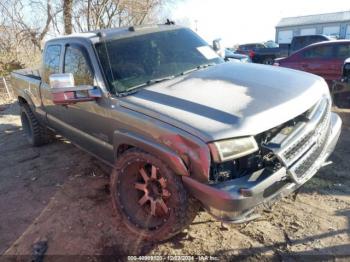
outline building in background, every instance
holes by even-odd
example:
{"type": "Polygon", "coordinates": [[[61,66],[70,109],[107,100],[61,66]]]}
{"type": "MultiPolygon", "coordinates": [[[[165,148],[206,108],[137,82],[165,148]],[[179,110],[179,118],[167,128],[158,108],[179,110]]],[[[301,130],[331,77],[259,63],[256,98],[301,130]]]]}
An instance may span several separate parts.
{"type": "Polygon", "coordinates": [[[289,44],[294,36],[306,35],[310,35],[321,34],[335,37],[339,39],[350,39],[350,11],[346,11],[344,12],[340,12],[323,14],[303,16],[283,18],[281,20],[276,27],[276,42],[280,44],[289,44]]]}

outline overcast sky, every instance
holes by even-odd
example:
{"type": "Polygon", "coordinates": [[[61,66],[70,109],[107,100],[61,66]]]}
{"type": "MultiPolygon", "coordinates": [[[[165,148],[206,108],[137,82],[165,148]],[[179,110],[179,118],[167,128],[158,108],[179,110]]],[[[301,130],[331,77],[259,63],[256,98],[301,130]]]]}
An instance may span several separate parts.
{"type": "Polygon", "coordinates": [[[195,29],[195,21],[197,20],[198,33],[209,42],[216,38],[222,38],[224,46],[231,46],[236,43],[260,42],[270,40],[275,40],[275,27],[282,17],[298,16],[350,10],[350,0],[249,0],[242,1],[232,0],[181,0],[174,5],[171,12],[171,18],[178,22],[195,29]]]}

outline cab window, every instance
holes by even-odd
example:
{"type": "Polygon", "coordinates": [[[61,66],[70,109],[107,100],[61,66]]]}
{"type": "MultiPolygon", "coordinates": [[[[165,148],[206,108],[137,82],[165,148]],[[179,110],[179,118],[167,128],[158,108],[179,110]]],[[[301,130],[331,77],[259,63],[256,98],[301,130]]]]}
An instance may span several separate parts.
{"type": "Polygon", "coordinates": [[[307,59],[324,59],[331,58],[332,54],[333,48],[332,46],[327,46],[323,45],[325,46],[316,46],[308,49],[303,52],[303,57],[307,59]]]}
{"type": "Polygon", "coordinates": [[[83,85],[93,85],[93,75],[87,59],[83,52],[80,48],[72,46],[68,46],[66,49],[64,63],[64,73],[72,73],[74,77],[74,81],[76,86],[83,85]]]}
{"type": "Polygon", "coordinates": [[[48,83],[49,83],[49,76],[52,74],[59,73],[60,68],[60,64],[61,46],[59,45],[51,45],[46,48],[43,66],[43,82],[48,83]]]}
{"type": "Polygon", "coordinates": [[[340,44],[342,45],[337,45],[335,48],[335,52],[336,58],[344,59],[344,60],[350,57],[350,44],[340,44]]]}

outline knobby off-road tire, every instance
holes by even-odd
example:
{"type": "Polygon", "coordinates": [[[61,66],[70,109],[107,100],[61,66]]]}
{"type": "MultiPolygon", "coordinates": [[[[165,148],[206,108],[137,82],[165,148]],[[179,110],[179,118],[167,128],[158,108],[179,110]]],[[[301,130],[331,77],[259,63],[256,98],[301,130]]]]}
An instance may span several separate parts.
{"type": "Polygon", "coordinates": [[[23,129],[30,144],[34,146],[40,146],[48,143],[52,140],[53,136],[52,135],[48,129],[41,125],[27,104],[24,104],[20,106],[20,115],[23,129]]]}
{"type": "Polygon", "coordinates": [[[126,228],[130,232],[137,235],[137,237],[147,241],[156,242],[166,240],[179,233],[185,228],[191,224],[199,210],[200,206],[197,200],[190,197],[183,185],[181,178],[170,169],[159,159],[152,155],[137,149],[130,149],[123,153],[118,159],[114,170],[111,177],[111,193],[113,205],[117,213],[119,213],[126,228]],[[152,210],[152,201],[156,202],[155,206],[152,210]]]}

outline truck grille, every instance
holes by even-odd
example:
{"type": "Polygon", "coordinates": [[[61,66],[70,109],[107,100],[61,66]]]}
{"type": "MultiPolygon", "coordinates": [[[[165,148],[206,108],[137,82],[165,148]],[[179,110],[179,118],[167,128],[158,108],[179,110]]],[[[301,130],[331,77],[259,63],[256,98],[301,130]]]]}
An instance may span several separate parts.
{"type": "Polygon", "coordinates": [[[309,130],[304,133],[301,133],[297,139],[288,147],[284,150],[283,155],[284,160],[287,164],[291,164],[298,159],[298,155],[299,156],[306,151],[316,143],[319,136],[320,136],[327,131],[325,128],[329,122],[330,114],[330,108],[328,100],[324,100],[318,105],[319,111],[320,110],[318,119],[310,118],[310,122],[314,121],[310,125],[309,123],[305,125],[304,130],[309,130]]]}
{"type": "Polygon", "coordinates": [[[322,154],[325,147],[330,130],[331,102],[326,98],[322,98],[318,103],[305,114],[305,120],[297,122],[291,133],[281,142],[279,147],[270,148],[279,159],[282,164],[286,167],[289,173],[294,180],[299,183],[313,171],[313,167],[322,154]]]}
{"type": "Polygon", "coordinates": [[[311,149],[309,154],[302,160],[295,165],[295,167],[291,168],[291,171],[299,178],[303,178],[303,176],[307,174],[310,169],[317,160],[321,155],[326,144],[327,140],[327,136],[323,136],[325,137],[321,140],[319,145],[315,145],[314,148],[311,149]]]}

